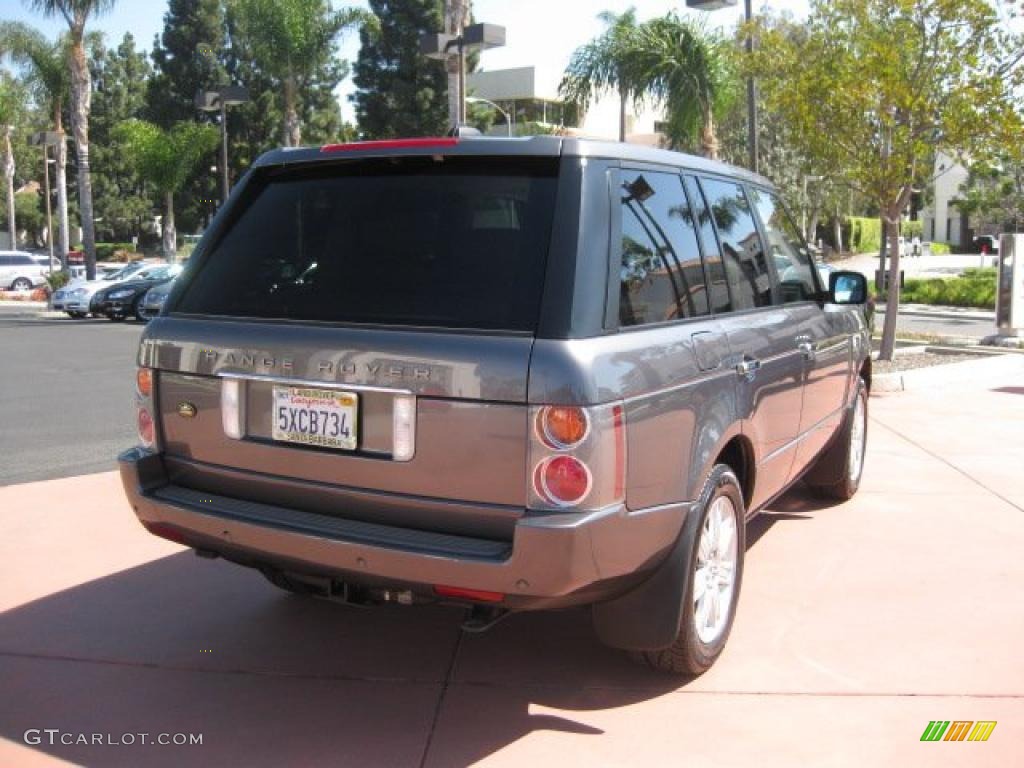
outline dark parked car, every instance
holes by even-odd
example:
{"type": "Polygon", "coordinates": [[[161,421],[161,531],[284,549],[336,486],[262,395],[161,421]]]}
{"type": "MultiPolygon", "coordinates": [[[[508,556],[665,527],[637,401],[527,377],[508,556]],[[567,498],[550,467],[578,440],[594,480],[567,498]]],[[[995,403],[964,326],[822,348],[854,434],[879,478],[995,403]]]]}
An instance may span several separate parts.
{"type": "Polygon", "coordinates": [[[139,303],[137,313],[137,317],[141,320],[147,321],[157,316],[162,308],[175,283],[176,278],[156,285],[147,291],[139,303]]]}
{"type": "Polygon", "coordinates": [[[860,273],[831,272],[827,286],[771,182],[748,172],[688,155],[610,142],[535,136],[529,139],[412,139],[273,151],[259,159],[196,248],[190,267],[142,336],[137,377],[138,446],[119,457],[124,488],[141,523],[154,534],[259,570],[279,588],[357,603],[447,601],[467,606],[466,629],[481,631],[509,612],[590,605],[598,637],[670,673],[706,671],[724,648],[739,601],[747,520],[802,478],[822,495],[848,500],[859,488],[865,451],[871,366],[863,307],[868,286],[860,273]]]}
{"type": "Polygon", "coordinates": [[[147,320],[140,307],[143,298],[150,289],[157,285],[171,281],[182,271],[182,265],[162,265],[141,271],[127,280],[115,284],[99,291],[94,295],[90,304],[90,310],[95,314],[103,314],[111,320],[120,321],[130,316],[142,321],[147,320]]]}

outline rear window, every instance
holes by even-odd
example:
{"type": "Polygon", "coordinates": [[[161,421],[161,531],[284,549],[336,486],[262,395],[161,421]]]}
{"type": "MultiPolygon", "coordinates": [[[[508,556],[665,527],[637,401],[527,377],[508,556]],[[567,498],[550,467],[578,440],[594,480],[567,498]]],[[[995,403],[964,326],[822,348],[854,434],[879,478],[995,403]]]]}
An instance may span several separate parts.
{"type": "Polygon", "coordinates": [[[226,231],[203,258],[175,308],[176,312],[221,316],[352,323],[533,331],[538,318],[555,198],[557,163],[556,159],[394,158],[273,171],[255,179],[226,231]]]}

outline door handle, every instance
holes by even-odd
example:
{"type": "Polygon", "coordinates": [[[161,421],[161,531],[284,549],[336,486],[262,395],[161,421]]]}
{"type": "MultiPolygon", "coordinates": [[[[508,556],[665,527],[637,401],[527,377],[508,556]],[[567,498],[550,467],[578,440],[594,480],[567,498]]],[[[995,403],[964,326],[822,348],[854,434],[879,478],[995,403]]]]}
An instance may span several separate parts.
{"type": "Polygon", "coordinates": [[[812,339],[808,336],[800,336],[796,338],[798,350],[802,353],[804,358],[809,361],[814,360],[816,356],[816,349],[812,339]]]}
{"type": "Polygon", "coordinates": [[[760,360],[748,357],[744,357],[736,366],[736,371],[739,376],[752,377],[760,369],[762,364],[760,360]]]}

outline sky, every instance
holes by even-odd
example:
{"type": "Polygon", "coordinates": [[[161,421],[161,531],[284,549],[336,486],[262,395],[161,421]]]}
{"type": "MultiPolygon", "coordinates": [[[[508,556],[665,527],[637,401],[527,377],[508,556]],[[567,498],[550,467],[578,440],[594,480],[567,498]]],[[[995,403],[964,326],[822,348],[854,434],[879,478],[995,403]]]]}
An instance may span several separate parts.
{"type": "MultiPolygon", "coordinates": [[[[743,1],[737,2],[737,7],[710,13],[686,10],[684,0],[496,0],[473,0],[473,12],[476,20],[506,26],[507,42],[504,48],[487,51],[481,55],[480,69],[490,70],[533,65],[546,72],[562,72],[574,49],[601,32],[603,27],[596,17],[602,10],[621,12],[634,5],[641,21],[673,10],[705,17],[710,25],[732,28],[742,15],[743,1]]],[[[128,30],[134,35],[138,47],[150,51],[155,36],[161,32],[167,0],[118,0],[113,9],[95,20],[91,28],[105,32],[108,45],[116,45],[128,30]]],[[[27,21],[53,37],[66,29],[62,18],[46,19],[28,10],[22,0],[0,0],[0,19],[27,21]]],[[[806,15],[808,0],[776,0],[766,3],[755,0],[755,9],[765,4],[775,10],[786,10],[798,16],[806,15]]],[[[353,120],[353,109],[347,98],[354,88],[348,79],[338,90],[343,116],[349,120],[353,120]]],[[[353,62],[358,54],[358,36],[350,33],[341,43],[341,56],[353,62]]],[[[352,6],[367,7],[365,0],[334,0],[335,7],[352,6]]]]}

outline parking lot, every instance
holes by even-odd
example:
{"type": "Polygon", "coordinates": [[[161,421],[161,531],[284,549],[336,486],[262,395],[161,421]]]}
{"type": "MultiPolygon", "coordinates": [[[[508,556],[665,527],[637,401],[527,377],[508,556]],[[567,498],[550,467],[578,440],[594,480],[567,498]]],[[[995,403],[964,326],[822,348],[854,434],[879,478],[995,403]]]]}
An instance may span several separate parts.
{"type": "Polygon", "coordinates": [[[0,433],[0,485],[101,471],[112,468],[112,457],[135,439],[132,419],[133,367],[142,326],[137,324],[115,324],[103,318],[75,321],[66,318],[40,319],[32,314],[9,308],[0,314],[0,332],[3,354],[0,360],[0,411],[3,415],[3,427],[0,433]]]}
{"type": "Polygon", "coordinates": [[[357,609],[282,594],[254,573],[217,561],[207,561],[142,531],[124,500],[111,464],[116,450],[131,443],[131,371],[139,325],[7,320],[0,394],[4,413],[0,511],[0,764],[5,765],[293,765],[453,766],[484,765],[1019,765],[1024,730],[1024,612],[1019,608],[1024,575],[1024,501],[1018,462],[1024,451],[1024,362],[1018,357],[983,362],[970,382],[874,397],[865,480],[856,500],[830,507],[796,490],[751,524],[743,592],[732,639],[721,661],[700,680],[682,681],[656,676],[596,643],[585,611],[514,616],[480,637],[459,633],[460,611],[445,607],[357,609]],[[921,743],[929,720],[997,721],[986,743],[921,743]],[[104,734],[113,744],[26,743],[25,732],[56,728],[63,734],[104,734]],[[125,745],[123,734],[202,734],[202,745],[125,745]]]}

